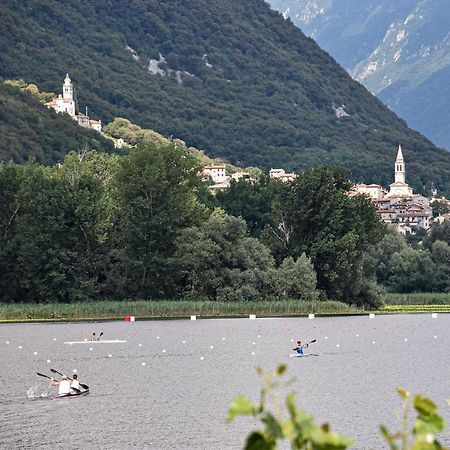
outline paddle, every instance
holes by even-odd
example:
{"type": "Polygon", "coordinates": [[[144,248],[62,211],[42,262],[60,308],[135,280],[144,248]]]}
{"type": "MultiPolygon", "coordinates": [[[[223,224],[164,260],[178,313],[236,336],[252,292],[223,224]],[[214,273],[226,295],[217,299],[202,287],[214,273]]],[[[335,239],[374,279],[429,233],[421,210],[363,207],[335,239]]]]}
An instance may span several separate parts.
{"type": "MultiPolygon", "coordinates": [[[[53,378],[43,374],[39,373],[36,374],[39,375],[39,376],[47,378],[53,381],[53,378]]],[[[70,389],[72,389],[78,393],[82,393],[81,392],[79,389],[71,387],[73,388],[70,389]]]]}
{"type": "MultiPolygon", "coordinates": [[[[89,386],[85,384],[79,383],[80,386],[84,389],[88,390],[89,388],[89,386]]],[[[64,375],[60,372],[54,369],[50,369],[52,373],[56,373],[62,376],[64,375]]],[[[67,376],[68,379],[73,381],[73,379],[67,376]]]]}
{"type": "Polygon", "coordinates": [[[100,339],[104,333],[102,332],[101,332],[97,339],[97,340],[101,340],[100,339]]]}
{"type": "Polygon", "coordinates": [[[41,373],[37,373],[37,375],[42,377],[49,378],[47,379],[53,380],[53,378],[41,373]]]}
{"type": "MultiPolygon", "coordinates": [[[[309,344],[317,342],[316,341],[316,339],[314,339],[310,341],[305,344],[305,347],[302,348],[306,348],[309,344]]],[[[295,350],[296,350],[296,348],[292,349],[295,350]]]]}

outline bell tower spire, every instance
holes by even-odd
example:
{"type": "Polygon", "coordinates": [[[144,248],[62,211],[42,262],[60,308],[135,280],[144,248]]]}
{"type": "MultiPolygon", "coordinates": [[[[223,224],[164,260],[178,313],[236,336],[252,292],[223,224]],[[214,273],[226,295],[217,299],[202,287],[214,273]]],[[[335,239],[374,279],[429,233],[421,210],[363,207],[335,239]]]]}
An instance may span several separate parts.
{"type": "Polygon", "coordinates": [[[68,73],[67,73],[64,81],[63,88],[63,99],[72,101],[73,99],[73,85],[70,78],[68,73]]]}
{"type": "Polygon", "coordinates": [[[395,164],[395,182],[398,183],[406,183],[406,175],[404,159],[403,157],[401,145],[399,145],[398,150],[397,156],[395,164]]]}

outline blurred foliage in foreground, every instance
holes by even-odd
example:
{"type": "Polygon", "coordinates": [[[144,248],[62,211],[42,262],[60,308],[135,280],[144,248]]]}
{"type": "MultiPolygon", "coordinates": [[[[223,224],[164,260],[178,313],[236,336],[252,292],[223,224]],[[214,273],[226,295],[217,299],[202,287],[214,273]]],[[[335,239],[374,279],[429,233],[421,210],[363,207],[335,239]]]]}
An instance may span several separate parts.
{"type": "MultiPolygon", "coordinates": [[[[318,425],[310,415],[296,406],[296,396],[294,392],[288,393],[285,400],[287,415],[284,411],[276,391],[292,384],[292,379],[285,381],[281,379],[287,369],[286,365],[281,365],[271,372],[266,372],[259,368],[257,370],[263,381],[259,402],[255,403],[243,395],[236,396],[232,402],[226,419],[231,422],[238,416],[249,415],[261,422],[262,427],[251,432],[247,437],[244,450],[275,450],[282,441],[288,441],[292,450],[342,450],[352,447],[353,440],[343,435],[331,431],[329,424],[318,425]]],[[[413,396],[406,390],[402,388],[396,388],[403,401],[403,411],[400,430],[391,434],[384,425],[379,428],[390,450],[446,450],[435,436],[444,430],[445,422],[442,417],[438,415],[436,405],[430,400],[418,394],[413,396]],[[411,409],[411,399],[416,415],[414,426],[410,430],[408,416],[411,409]]]]}

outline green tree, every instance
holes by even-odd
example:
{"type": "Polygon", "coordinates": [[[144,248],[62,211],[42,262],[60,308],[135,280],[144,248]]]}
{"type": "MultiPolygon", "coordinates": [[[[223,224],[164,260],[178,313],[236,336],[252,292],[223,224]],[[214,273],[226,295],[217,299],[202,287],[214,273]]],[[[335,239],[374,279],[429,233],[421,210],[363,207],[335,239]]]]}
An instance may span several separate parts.
{"type": "Polygon", "coordinates": [[[259,237],[266,226],[272,225],[272,209],[271,211],[272,197],[269,185],[270,182],[267,176],[261,176],[256,182],[250,182],[245,180],[241,180],[237,182],[232,181],[228,189],[217,193],[216,197],[220,205],[227,213],[237,217],[242,217],[246,222],[250,235],[254,237],[259,237]]]}
{"type": "Polygon", "coordinates": [[[215,210],[208,220],[198,227],[194,227],[184,230],[177,240],[177,250],[174,261],[180,275],[184,296],[226,300],[247,300],[259,298],[269,292],[267,275],[268,271],[274,267],[274,262],[269,250],[257,239],[249,237],[244,219],[229,216],[221,210],[215,210]]]}
{"type": "Polygon", "coordinates": [[[313,301],[318,299],[318,292],[316,288],[317,284],[317,278],[316,273],[310,259],[303,253],[296,261],[291,257],[287,257],[276,271],[275,284],[275,289],[279,297],[309,301],[313,301]]]}
{"type": "Polygon", "coordinates": [[[144,144],[120,159],[114,181],[116,202],[118,206],[118,221],[116,229],[117,247],[121,249],[121,255],[116,256],[121,260],[122,269],[128,281],[128,294],[135,296],[157,298],[172,294],[174,289],[170,260],[175,250],[175,240],[183,229],[199,223],[207,216],[206,208],[198,201],[197,195],[205,188],[198,174],[201,168],[196,159],[189,155],[188,150],[178,148],[173,145],[157,146],[153,144],[144,144]]]}
{"type": "Polygon", "coordinates": [[[431,253],[431,257],[436,267],[436,273],[435,277],[436,283],[436,289],[441,292],[450,292],[450,245],[443,241],[437,240],[432,245],[431,253]]]}
{"type": "Polygon", "coordinates": [[[5,302],[11,301],[18,286],[18,280],[14,272],[16,257],[16,253],[14,244],[16,236],[16,228],[17,218],[21,208],[21,203],[19,197],[19,193],[21,181],[21,168],[13,163],[4,164],[0,162],[0,275],[0,299],[5,302]]]}
{"type": "Polygon", "coordinates": [[[143,142],[149,142],[162,145],[168,145],[171,141],[153,130],[144,129],[124,118],[116,118],[103,128],[103,132],[115,138],[121,138],[130,145],[135,146],[143,142]]]}
{"type": "Polygon", "coordinates": [[[390,263],[390,269],[387,275],[385,282],[390,291],[402,293],[419,292],[430,292],[435,290],[436,268],[431,258],[430,252],[426,250],[418,250],[408,247],[393,254],[390,263]]]}
{"type": "Polygon", "coordinates": [[[381,240],[368,251],[364,256],[365,270],[367,274],[375,274],[375,278],[379,283],[384,284],[389,276],[392,266],[392,258],[394,254],[406,249],[407,245],[405,237],[401,234],[393,227],[386,227],[386,233],[381,240]]]}
{"type": "Polygon", "coordinates": [[[363,279],[366,275],[362,269],[363,255],[383,237],[384,229],[372,203],[366,196],[349,197],[348,193],[351,185],[348,172],[344,169],[332,167],[321,167],[307,171],[286,187],[281,189],[275,202],[276,215],[280,218],[277,229],[272,230],[285,245],[285,254],[297,257],[304,253],[310,257],[316,271],[319,290],[324,290],[329,298],[352,303],[364,304],[365,283],[363,279]]]}
{"type": "Polygon", "coordinates": [[[427,237],[423,241],[423,247],[430,249],[433,243],[438,240],[445,242],[450,245],[450,221],[445,221],[441,223],[435,223],[433,224],[429,233],[427,237]]]}
{"type": "Polygon", "coordinates": [[[68,177],[68,172],[61,167],[46,168],[29,163],[24,169],[19,195],[20,209],[16,222],[16,233],[13,241],[15,256],[15,263],[12,272],[17,277],[19,285],[14,294],[15,301],[68,302],[93,298],[97,293],[98,269],[104,252],[97,228],[100,210],[98,203],[102,189],[101,183],[87,173],[80,173],[76,176],[68,177]]]}
{"type": "Polygon", "coordinates": [[[431,204],[433,212],[433,217],[435,217],[448,213],[450,210],[450,208],[447,202],[439,200],[434,200],[431,204]]]}

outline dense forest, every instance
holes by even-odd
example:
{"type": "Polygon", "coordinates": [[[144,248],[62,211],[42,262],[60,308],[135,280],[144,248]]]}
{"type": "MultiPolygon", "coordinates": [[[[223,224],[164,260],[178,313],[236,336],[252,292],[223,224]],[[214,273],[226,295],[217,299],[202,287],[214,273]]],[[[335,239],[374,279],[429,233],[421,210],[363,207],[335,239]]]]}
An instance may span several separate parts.
{"type": "Polygon", "coordinates": [[[67,115],[60,115],[44,106],[35,95],[0,82],[0,160],[12,160],[16,162],[23,162],[33,157],[41,163],[50,164],[63,160],[65,153],[85,148],[110,152],[114,149],[113,143],[94,131],[82,128],[67,115]]]}
{"type": "Polygon", "coordinates": [[[305,172],[292,183],[284,183],[262,176],[254,183],[240,181],[216,196],[210,195],[205,181],[199,175],[203,165],[185,149],[172,144],[144,143],[122,156],[90,151],[67,154],[62,164],[50,168],[31,161],[25,164],[0,163],[0,302],[71,302],[80,300],[185,298],[230,301],[234,300],[295,299],[302,301],[340,300],[350,304],[379,307],[384,288],[396,292],[433,291],[448,292],[450,288],[450,222],[434,226],[431,232],[413,247],[400,235],[382,225],[371,201],[365,196],[349,197],[349,174],[345,169],[334,167],[318,167],[305,172]]]}
{"type": "Polygon", "coordinates": [[[281,167],[300,172],[312,166],[335,164],[351,169],[353,179],[386,184],[391,181],[391,165],[398,143],[403,145],[409,166],[409,181],[419,193],[427,182],[433,182],[442,193],[450,192],[450,154],[438,149],[421,135],[407,128],[406,124],[348,76],[341,67],[289,21],[285,20],[262,0],[162,0],[129,0],[121,2],[76,0],[61,2],[50,0],[5,0],[0,3],[0,77],[7,79],[21,78],[50,92],[58,92],[65,73],[69,72],[75,83],[80,107],[88,106],[94,117],[99,117],[106,123],[117,117],[125,117],[142,127],[152,129],[166,136],[178,136],[192,146],[206,150],[209,156],[220,157],[240,166],[281,167]]]}

